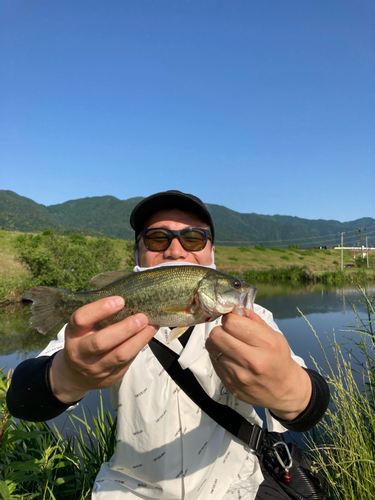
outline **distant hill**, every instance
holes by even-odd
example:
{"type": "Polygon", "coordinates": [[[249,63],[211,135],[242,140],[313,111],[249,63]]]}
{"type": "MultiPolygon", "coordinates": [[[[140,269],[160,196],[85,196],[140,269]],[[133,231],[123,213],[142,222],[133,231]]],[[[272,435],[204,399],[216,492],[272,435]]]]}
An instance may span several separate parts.
{"type": "Polygon", "coordinates": [[[64,203],[47,207],[48,214],[59,224],[67,228],[76,228],[78,227],[102,232],[113,237],[121,239],[133,239],[134,233],[129,223],[130,215],[134,207],[141,201],[142,197],[137,197],[122,201],[112,196],[100,196],[68,201],[64,203]]]}
{"type": "MultiPolygon", "coordinates": [[[[24,232],[37,232],[52,229],[66,233],[80,231],[86,234],[99,235],[101,234],[120,239],[133,239],[133,231],[129,224],[130,213],[134,207],[143,197],[138,197],[122,200],[112,196],[91,197],[68,201],[58,205],[44,206],[10,191],[0,190],[0,226],[6,229],[24,232]]],[[[286,247],[290,244],[297,244],[303,248],[318,246],[332,246],[340,244],[340,233],[345,231],[344,244],[349,245],[356,244],[359,238],[354,234],[359,227],[368,229],[363,234],[368,236],[368,244],[375,246],[375,219],[368,217],[343,223],[333,220],[310,220],[291,216],[275,215],[243,214],[215,204],[206,204],[215,222],[216,244],[227,246],[245,246],[258,245],[286,247]]]]}
{"type": "Polygon", "coordinates": [[[45,206],[37,203],[30,199],[19,195],[11,191],[0,190],[0,226],[7,229],[24,232],[37,232],[48,229],[60,230],[64,227],[56,221],[49,213],[45,206]]]}
{"type": "Polygon", "coordinates": [[[75,227],[62,224],[53,216],[49,212],[46,206],[39,204],[28,198],[19,195],[11,191],[0,190],[0,227],[13,231],[28,232],[40,232],[51,229],[66,234],[73,232],[79,232],[86,235],[97,236],[109,236],[99,231],[88,229],[79,224],[75,227]]]}

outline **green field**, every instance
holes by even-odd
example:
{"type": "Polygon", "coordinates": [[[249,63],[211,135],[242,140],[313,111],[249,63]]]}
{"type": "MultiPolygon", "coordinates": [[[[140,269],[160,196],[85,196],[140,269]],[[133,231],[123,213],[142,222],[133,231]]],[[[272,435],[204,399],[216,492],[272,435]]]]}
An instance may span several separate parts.
{"type": "MultiPolygon", "coordinates": [[[[263,272],[263,277],[258,278],[264,280],[268,270],[274,281],[278,279],[276,271],[279,271],[280,279],[284,279],[289,270],[295,274],[296,268],[303,269],[306,276],[315,278],[328,273],[332,275],[340,272],[341,262],[341,250],[300,249],[296,248],[285,249],[281,248],[269,248],[257,246],[253,248],[247,247],[234,247],[216,246],[215,258],[217,269],[240,276],[250,271],[256,271],[263,272]]],[[[16,244],[18,239],[23,233],[0,230],[0,300],[6,299],[17,300],[20,296],[22,283],[33,278],[29,269],[20,263],[18,259],[20,249],[16,244]]],[[[115,239],[110,241],[113,246],[113,252],[120,262],[119,269],[128,270],[132,267],[132,254],[133,242],[115,239]]],[[[369,279],[374,279],[374,272],[375,250],[369,255],[370,267],[364,270],[357,267],[351,268],[344,268],[343,274],[340,275],[340,280],[350,280],[365,272],[369,279]]],[[[344,250],[344,264],[357,264],[352,250],[344,250]]],[[[253,273],[251,280],[257,279],[257,275],[253,273]]],[[[85,237],[87,241],[95,239],[89,237],[85,237]]]]}
{"type": "MultiPolygon", "coordinates": [[[[301,267],[305,266],[314,271],[336,271],[340,269],[340,262],[341,256],[339,250],[331,250],[309,249],[310,250],[298,249],[268,248],[256,246],[255,248],[243,247],[217,247],[215,252],[216,263],[219,268],[225,270],[241,270],[256,269],[265,270],[273,268],[289,268],[292,266],[297,266],[301,267]]],[[[348,250],[344,252],[344,264],[355,264],[352,252],[348,250]]]]}

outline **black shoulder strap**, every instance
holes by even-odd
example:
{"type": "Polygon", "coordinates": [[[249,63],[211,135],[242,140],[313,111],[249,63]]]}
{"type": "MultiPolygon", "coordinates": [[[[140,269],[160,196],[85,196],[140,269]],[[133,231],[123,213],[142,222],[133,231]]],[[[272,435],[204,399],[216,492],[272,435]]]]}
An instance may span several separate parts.
{"type": "Polygon", "coordinates": [[[243,441],[259,455],[266,432],[258,425],[252,424],[238,413],[229,407],[216,402],[208,396],[195,377],[189,369],[182,369],[178,361],[179,356],[159,341],[154,338],[148,343],[152,351],[163,367],[182,390],[208,415],[229,432],[243,441]]]}

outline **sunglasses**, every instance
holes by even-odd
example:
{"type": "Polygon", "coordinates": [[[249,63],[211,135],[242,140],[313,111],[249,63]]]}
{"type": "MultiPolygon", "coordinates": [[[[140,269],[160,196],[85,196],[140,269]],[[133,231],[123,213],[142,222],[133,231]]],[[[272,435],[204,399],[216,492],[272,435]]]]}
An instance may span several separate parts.
{"type": "Polygon", "coordinates": [[[148,250],[157,252],[158,251],[165,251],[171,244],[174,237],[177,237],[182,247],[188,251],[199,251],[204,249],[207,243],[208,238],[212,239],[210,231],[206,229],[189,227],[191,228],[185,228],[181,230],[172,230],[164,228],[153,228],[144,230],[140,232],[136,242],[143,236],[143,240],[145,245],[148,250]]]}

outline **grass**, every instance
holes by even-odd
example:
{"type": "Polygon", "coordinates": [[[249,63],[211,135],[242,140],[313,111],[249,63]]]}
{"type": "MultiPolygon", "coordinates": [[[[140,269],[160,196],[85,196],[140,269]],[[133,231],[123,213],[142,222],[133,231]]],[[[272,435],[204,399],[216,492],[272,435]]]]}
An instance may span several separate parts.
{"type": "Polygon", "coordinates": [[[16,260],[15,255],[16,257],[15,243],[17,238],[20,233],[0,230],[0,275],[3,277],[7,276],[7,279],[21,279],[27,277],[28,273],[26,269],[16,260]]]}
{"type": "MultiPolygon", "coordinates": [[[[360,288],[362,299],[366,305],[368,315],[366,319],[360,318],[353,304],[353,308],[358,322],[353,330],[347,330],[356,333],[355,339],[351,341],[351,347],[338,345],[334,333],[332,337],[327,335],[332,350],[335,356],[335,363],[332,367],[326,356],[327,370],[325,373],[315,362],[316,369],[326,378],[331,390],[331,404],[325,416],[312,432],[306,434],[307,445],[313,458],[327,480],[332,500],[369,500],[375,498],[375,373],[374,349],[375,343],[374,327],[375,316],[374,299],[368,296],[365,289],[360,288]]],[[[322,345],[313,328],[311,327],[324,353],[322,345]]]]}
{"type": "Polygon", "coordinates": [[[85,500],[91,491],[94,480],[102,463],[109,460],[114,452],[116,444],[116,419],[113,419],[110,412],[104,409],[102,396],[97,415],[91,415],[91,424],[85,413],[83,419],[68,413],[68,419],[73,425],[75,432],[71,436],[63,437],[56,427],[45,422],[34,423],[16,419],[10,415],[6,407],[5,394],[10,382],[10,371],[6,374],[0,369],[0,461],[2,465],[0,471],[0,498],[4,500],[16,499],[85,500]]]}
{"type": "MultiPolygon", "coordinates": [[[[215,261],[218,268],[225,271],[235,271],[239,272],[250,269],[265,270],[269,270],[275,268],[287,268],[294,264],[299,264],[302,259],[304,265],[311,271],[318,274],[328,271],[336,271],[340,270],[341,255],[339,250],[299,249],[268,248],[255,246],[255,248],[243,247],[216,247],[215,256],[215,261]],[[231,260],[234,256],[238,257],[238,265],[234,266],[231,260]],[[253,262],[257,262],[256,267],[253,262]]],[[[344,264],[351,264],[355,263],[351,250],[344,250],[344,264]]],[[[356,268],[343,269],[345,273],[349,275],[358,272],[356,268]]],[[[366,271],[368,274],[373,276],[374,272],[372,267],[366,271]]],[[[372,257],[375,258],[375,249],[372,257]]]]}
{"type": "Polygon", "coordinates": [[[23,284],[29,276],[29,272],[17,261],[16,256],[15,243],[19,234],[20,233],[0,230],[0,300],[6,297],[6,298],[10,300],[18,298],[23,289],[23,284]]]}

